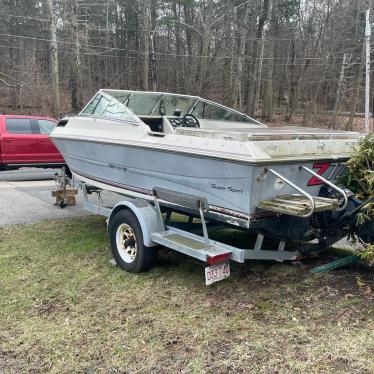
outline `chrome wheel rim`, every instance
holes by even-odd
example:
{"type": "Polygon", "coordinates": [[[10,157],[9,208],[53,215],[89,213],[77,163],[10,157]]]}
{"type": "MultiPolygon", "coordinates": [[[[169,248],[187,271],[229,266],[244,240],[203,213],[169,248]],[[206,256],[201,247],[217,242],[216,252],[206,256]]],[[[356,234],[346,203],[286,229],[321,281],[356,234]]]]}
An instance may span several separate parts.
{"type": "Polygon", "coordinates": [[[132,228],[127,224],[123,223],[117,228],[116,237],[116,243],[119,254],[123,261],[127,263],[132,263],[135,259],[137,252],[137,244],[135,234],[132,228]]]}

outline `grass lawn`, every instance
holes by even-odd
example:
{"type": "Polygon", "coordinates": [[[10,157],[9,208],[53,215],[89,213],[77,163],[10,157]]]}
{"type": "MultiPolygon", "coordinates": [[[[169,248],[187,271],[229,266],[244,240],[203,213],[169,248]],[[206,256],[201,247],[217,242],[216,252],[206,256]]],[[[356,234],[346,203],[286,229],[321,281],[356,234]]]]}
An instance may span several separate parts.
{"type": "Polygon", "coordinates": [[[357,267],[313,276],[308,270],[279,263],[252,262],[241,265],[232,264],[232,278],[208,287],[204,285],[204,264],[165,250],[161,251],[157,266],[147,273],[130,274],[110,265],[111,254],[109,250],[104,219],[92,216],[78,219],[39,223],[25,226],[0,228],[0,373],[50,372],[55,373],[253,373],[374,373],[374,287],[373,272],[357,267]]]}

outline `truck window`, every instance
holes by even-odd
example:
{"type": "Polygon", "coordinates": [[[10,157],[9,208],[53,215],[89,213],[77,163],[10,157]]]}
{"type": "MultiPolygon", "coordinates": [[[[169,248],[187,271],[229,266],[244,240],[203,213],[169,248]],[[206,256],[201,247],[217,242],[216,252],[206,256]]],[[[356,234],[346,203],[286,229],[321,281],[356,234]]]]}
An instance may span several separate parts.
{"type": "Polygon", "coordinates": [[[6,129],[8,133],[23,134],[31,134],[33,133],[30,119],[24,118],[6,118],[6,129]]]}
{"type": "Polygon", "coordinates": [[[41,135],[42,134],[47,134],[47,135],[51,133],[54,128],[55,128],[56,124],[55,122],[47,120],[38,120],[39,127],[41,135]]]}

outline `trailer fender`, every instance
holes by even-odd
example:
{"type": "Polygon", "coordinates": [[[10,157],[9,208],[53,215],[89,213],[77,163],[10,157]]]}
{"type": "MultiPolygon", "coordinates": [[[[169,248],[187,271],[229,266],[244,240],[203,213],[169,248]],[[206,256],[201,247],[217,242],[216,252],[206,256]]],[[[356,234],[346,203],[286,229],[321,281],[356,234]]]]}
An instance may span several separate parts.
{"type": "Polygon", "coordinates": [[[159,232],[164,230],[161,226],[157,219],[157,214],[155,208],[151,204],[144,200],[135,199],[130,201],[125,200],[118,203],[114,206],[108,218],[108,224],[118,211],[125,209],[130,210],[137,218],[141,227],[143,236],[144,245],[148,247],[152,247],[158,245],[151,240],[151,234],[155,232],[159,232]]]}

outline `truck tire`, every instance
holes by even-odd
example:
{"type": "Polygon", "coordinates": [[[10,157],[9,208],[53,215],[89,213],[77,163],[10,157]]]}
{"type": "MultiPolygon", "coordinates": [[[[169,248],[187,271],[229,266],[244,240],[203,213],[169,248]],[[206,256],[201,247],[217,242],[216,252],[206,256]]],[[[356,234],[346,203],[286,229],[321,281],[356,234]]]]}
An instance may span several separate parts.
{"type": "Polygon", "coordinates": [[[147,247],[144,244],[142,230],[137,218],[130,210],[124,209],[116,213],[109,223],[108,232],[109,230],[109,238],[113,256],[120,268],[126,271],[136,273],[143,272],[149,270],[156,260],[157,254],[157,248],[147,247]]]}

